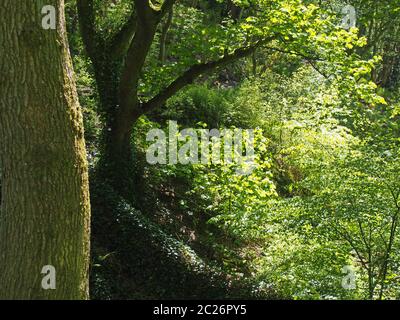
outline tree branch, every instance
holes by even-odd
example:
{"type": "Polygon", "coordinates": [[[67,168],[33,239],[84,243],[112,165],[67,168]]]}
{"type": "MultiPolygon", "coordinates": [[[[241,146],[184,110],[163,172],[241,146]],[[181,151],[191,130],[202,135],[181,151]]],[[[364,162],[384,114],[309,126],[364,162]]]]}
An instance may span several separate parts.
{"type": "Polygon", "coordinates": [[[160,37],[160,41],[159,58],[161,65],[165,63],[166,57],[166,43],[169,29],[172,23],[173,17],[173,8],[171,8],[168,13],[168,16],[165,22],[162,26],[161,34],[160,37]]]}
{"type": "Polygon", "coordinates": [[[77,2],[78,16],[81,32],[84,44],[87,52],[90,58],[94,61],[98,47],[99,38],[97,32],[95,25],[95,15],[93,5],[93,0],[78,0],[77,2]]]}
{"type": "Polygon", "coordinates": [[[218,68],[223,67],[230,63],[239,59],[247,56],[253,53],[256,49],[264,44],[273,40],[276,36],[272,36],[264,40],[259,41],[255,44],[251,46],[244,48],[236,49],[232,54],[228,54],[218,60],[201,64],[198,64],[191,67],[164,89],[157,95],[148,101],[142,104],[141,112],[144,113],[148,112],[159,107],[164,103],[172,96],[187,85],[192,83],[196,78],[208,72],[216,70],[218,68]]]}
{"type": "Polygon", "coordinates": [[[144,18],[148,17],[149,14],[153,14],[157,12],[150,6],[150,1],[148,0],[134,0],[135,7],[137,11],[138,16],[142,18],[144,18]]]}
{"type": "Polygon", "coordinates": [[[130,45],[126,56],[125,63],[122,70],[119,88],[120,106],[119,118],[123,119],[137,109],[138,101],[137,92],[140,73],[144,65],[145,61],[154,39],[158,24],[160,20],[153,8],[150,7],[149,0],[135,0],[135,9],[137,16],[136,31],[130,45]]]}
{"type": "Polygon", "coordinates": [[[318,62],[320,61],[324,61],[324,60],[316,56],[313,56],[311,53],[310,55],[301,53],[296,51],[289,51],[275,47],[266,47],[266,49],[279,52],[284,54],[288,54],[298,56],[303,58],[308,61],[314,61],[318,62]]]}
{"type": "Polygon", "coordinates": [[[111,42],[110,46],[110,50],[113,57],[118,58],[122,57],[127,51],[133,39],[136,30],[137,22],[137,15],[134,9],[130,17],[124,25],[120,30],[114,37],[111,42]]]}
{"type": "Polygon", "coordinates": [[[176,2],[176,0],[164,0],[163,4],[162,5],[160,10],[161,18],[165,16],[173,7],[173,6],[176,2]]]}

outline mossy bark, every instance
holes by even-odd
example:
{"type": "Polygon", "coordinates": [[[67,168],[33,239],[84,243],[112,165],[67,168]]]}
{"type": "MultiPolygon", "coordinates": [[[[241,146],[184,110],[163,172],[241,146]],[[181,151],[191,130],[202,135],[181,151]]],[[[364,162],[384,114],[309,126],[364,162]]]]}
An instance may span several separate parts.
{"type": "Polygon", "coordinates": [[[88,174],[82,118],[76,92],[65,27],[64,0],[1,0],[0,5],[0,72],[1,76],[0,91],[0,155],[2,190],[2,199],[0,217],[0,299],[88,299],[88,288],[90,209],[88,183],[88,174]],[[42,28],[42,9],[46,4],[56,7],[56,30],[42,28]],[[42,286],[42,268],[46,265],[54,266],[56,273],[56,288],[44,290],[42,286]]]}

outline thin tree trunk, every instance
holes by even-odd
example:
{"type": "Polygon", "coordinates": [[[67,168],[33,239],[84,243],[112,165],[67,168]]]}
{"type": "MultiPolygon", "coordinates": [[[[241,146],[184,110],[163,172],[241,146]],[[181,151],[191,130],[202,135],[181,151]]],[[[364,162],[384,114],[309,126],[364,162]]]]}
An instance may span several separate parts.
{"type": "Polygon", "coordinates": [[[77,97],[65,29],[64,0],[1,0],[0,5],[0,70],[1,78],[0,91],[0,159],[2,178],[2,198],[0,218],[0,299],[88,299],[89,238],[90,212],[87,164],[81,111],[77,97]],[[42,9],[46,4],[56,7],[57,30],[42,28],[42,9]],[[48,265],[55,267],[55,289],[44,289],[42,268],[48,265]]]}
{"type": "Polygon", "coordinates": [[[170,27],[173,19],[173,8],[171,8],[168,14],[167,19],[163,25],[162,28],[160,39],[160,44],[159,59],[162,66],[165,63],[166,59],[166,45],[168,33],[170,27]]]}

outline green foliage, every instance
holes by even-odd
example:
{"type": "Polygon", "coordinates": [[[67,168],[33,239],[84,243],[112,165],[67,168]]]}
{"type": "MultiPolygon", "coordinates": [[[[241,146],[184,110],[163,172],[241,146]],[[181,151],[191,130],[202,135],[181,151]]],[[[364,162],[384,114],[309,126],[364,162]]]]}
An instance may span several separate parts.
{"type": "MultiPolygon", "coordinates": [[[[400,255],[398,228],[400,187],[398,183],[400,134],[399,77],[399,16],[397,1],[358,0],[353,3],[357,11],[358,27],[344,31],[340,26],[340,11],[346,1],[256,0],[214,1],[179,1],[174,7],[172,22],[166,38],[166,60],[159,60],[161,26],[157,31],[139,78],[139,100],[145,103],[193,65],[210,62],[267,38],[272,39],[259,47],[250,57],[220,68],[215,75],[205,74],[169,99],[162,108],[141,117],[136,123],[132,134],[137,184],[135,209],[119,198],[104,181],[93,181],[94,230],[95,238],[92,275],[93,295],[99,298],[174,298],[275,297],[272,291],[296,299],[399,299],[400,255]],[[165,129],[167,120],[176,120],[181,128],[255,129],[255,166],[249,175],[237,174],[242,165],[226,162],[201,164],[149,165],[144,157],[147,149],[146,133],[153,128],[165,129]],[[356,276],[356,289],[349,290],[342,287],[343,266],[353,266],[356,276]],[[232,3],[241,8],[239,17],[231,15],[232,3]]],[[[73,0],[67,3],[71,48],[73,53],[79,94],[84,113],[88,153],[94,168],[98,156],[99,134],[104,125],[98,115],[99,99],[92,67],[85,56],[77,29],[73,0]]],[[[132,1],[95,1],[97,27],[106,35],[106,40],[120,29],[132,10],[132,1]]]]}
{"type": "Polygon", "coordinates": [[[233,94],[232,90],[218,89],[212,88],[205,84],[200,84],[198,85],[192,86],[176,95],[168,101],[166,108],[161,114],[162,118],[172,120],[178,120],[180,124],[190,127],[195,125],[200,122],[205,123],[210,128],[218,128],[226,122],[226,118],[229,117],[230,112],[229,111],[231,104],[233,94]]]}
{"type": "MultiPolygon", "coordinates": [[[[219,224],[234,235],[240,238],[256,237],[259,231],[259,223],[262,219],[264,212],[265,203],[271,198],[275,196],[275,187],[272,181],[271,164],[267,148],[267,140],[262,136],[262,131],[258,129],[254,133],[254,142],[255,156],[250,159],[243,159],[241,163],[230,163],[223,160],[218,164],[210,163],[206,165],[203,164],[195,165],[196,174],[194,178],[194,188],[190,193],[204,194],[203,199],[207,206],[204,210],[212,212],[213,218],[208,221],[219,224]]],[[[225,142],[221,139],[221,145],[225,142]]]]}

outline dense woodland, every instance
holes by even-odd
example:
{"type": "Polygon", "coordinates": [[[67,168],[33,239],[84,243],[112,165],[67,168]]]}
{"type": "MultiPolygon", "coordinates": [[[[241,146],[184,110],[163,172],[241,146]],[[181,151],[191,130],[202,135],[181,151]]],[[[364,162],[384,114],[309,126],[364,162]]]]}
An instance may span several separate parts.
{"type": "MultiPolygon", "coordinates": [[[[260,299],[400,299],[400,0],[318,0],[64,0],[0,0],[0,171],[1,175],[0,248],[0,299],[222,299],[231,298],[260,299]],[[157,148],[158,164],[149,162],[149,150],[153,150],[155,140],[149,139],[149,132],[164,132],[171,140],[171,122],[178,126],[177,148],[183,147],[194,132],[252,130],[254,150],[250,163],[228,161],[231,151],[221,146],[233,137],[221,134],[217,147],[220,160],[195,161],[187,157],[193,148],[180,149],[178,161],[171,161],[171,149],[157,148]],[[42,290],[40,269],[53,264],[57,273],[57,290],[42,290]],[[57,10],[57,30],[42,30],[43,5],[53,5],[57,10]],[[185,137],[185,128],[194,128],[185,137]]],[[[245,141],[238,152],[244,159],[247,146],[245,141]]]]}

